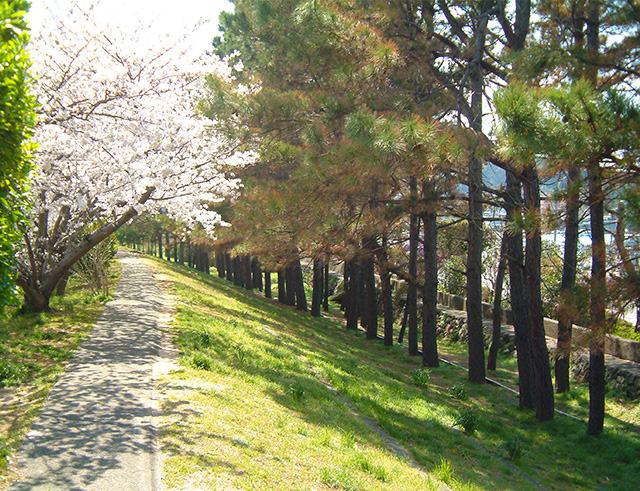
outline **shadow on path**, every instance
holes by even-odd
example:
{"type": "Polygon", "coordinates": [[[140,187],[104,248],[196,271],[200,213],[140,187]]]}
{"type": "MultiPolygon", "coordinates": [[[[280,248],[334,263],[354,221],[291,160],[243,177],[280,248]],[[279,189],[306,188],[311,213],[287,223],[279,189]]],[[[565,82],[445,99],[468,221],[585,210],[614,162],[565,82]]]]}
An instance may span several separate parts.
{"type": "Polygon", "coordinates": [[[38,489],[148,490],[158,488],[159,470],[154,420],[153,371],[161,350],[163,341],[161,313],[167,311],[167,305],[149,266],[131,253],[119,253],[122,264],[122,278],[113,300],[107,303],[103,314],[50,393],[44,406],[17,455],[21,479],[11,489],[15,491],[38,489]]]}

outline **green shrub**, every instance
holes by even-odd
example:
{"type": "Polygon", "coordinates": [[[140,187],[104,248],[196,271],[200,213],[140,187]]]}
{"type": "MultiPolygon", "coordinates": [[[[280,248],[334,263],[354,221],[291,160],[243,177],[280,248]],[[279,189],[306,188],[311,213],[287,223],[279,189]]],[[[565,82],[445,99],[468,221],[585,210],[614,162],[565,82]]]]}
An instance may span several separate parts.
{"type": "Polygon", "coordinates": [[[471,435],[477,430],[479,419],[476,413],[473,409],[469,408],[464,408],[454,419],[454,427],[461,427],[465,433],[471,435]]]}
{"type": "Polygon", "coordinates": [[[462,383],[460,383],[449,387],[448,391],[450,395],[456,399],[460,400],[464,400],[468,399],[468,393],[467,393],[465,385],[462,383]]]}
{"type": "Polygon", "coordinates": [[[428,385],[430,378],[430,370],[427,368],[420,368],[414,372],[412,376],[413,380],[415,384],[420,386],[424,386],[428,385]]]}

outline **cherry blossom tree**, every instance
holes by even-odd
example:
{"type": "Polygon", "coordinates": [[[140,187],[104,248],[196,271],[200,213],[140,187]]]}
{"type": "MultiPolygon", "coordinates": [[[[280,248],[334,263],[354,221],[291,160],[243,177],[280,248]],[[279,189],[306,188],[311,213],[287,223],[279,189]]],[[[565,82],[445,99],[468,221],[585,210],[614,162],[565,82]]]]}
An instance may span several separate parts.
{"type": "Polygon", "coordinates": [[[35,34],[31,48],[34,65],[35,89],[41,107],[36,131],[38,168],[32,179],[32,225],[24,234],[24,248],[19,260],[19,283],[25,294],[25,310],[37,311],[47,310],[50,298],[57,284],[84,254],[142,211],[160,211],[189,225],[200,224],[211,234],[222,221],[211,205],[239,187],[239,181],[232,176],[233,169],[251,159],[251,154],[237,151],[237,142],[227,140],[215,131],[215,122],[196,115],[195,106],[202,93],[204,75],[213,71],[229,77],[221,62],[210,56],[195,57],[189,54],[187,39],[168,39],[152,47],[110,26],[101,26],[93,19],[91,10],[83,11],[76,6],[62,18],[52,17],[46,28],[35,34]]]}

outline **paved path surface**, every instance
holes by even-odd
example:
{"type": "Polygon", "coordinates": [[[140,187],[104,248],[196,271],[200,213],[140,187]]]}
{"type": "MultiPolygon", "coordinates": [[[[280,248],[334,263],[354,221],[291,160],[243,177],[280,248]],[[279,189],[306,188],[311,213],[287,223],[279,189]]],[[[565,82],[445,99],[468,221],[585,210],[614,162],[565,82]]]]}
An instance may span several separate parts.
{"type": "Polygon", "coordinates": [[[157,368],[167,336],[162,324],[167,320],[169,300],[161,291],[150,267],[133,254],[121,252],[122,278],[113,300],[107,304],[103,314],[53,389],[18,454],[19,473],[22,478],[10,489],[15,490],[157,490],[160,483],[160,469],[155,426],[154,372],[157,368]]]}

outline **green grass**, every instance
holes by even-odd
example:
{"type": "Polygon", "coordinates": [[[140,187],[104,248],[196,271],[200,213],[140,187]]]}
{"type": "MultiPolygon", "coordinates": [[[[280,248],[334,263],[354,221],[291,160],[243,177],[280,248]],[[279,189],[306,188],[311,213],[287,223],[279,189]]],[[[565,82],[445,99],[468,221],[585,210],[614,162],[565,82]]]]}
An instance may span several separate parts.
{"type": "Polygon", "coordinates": [[[640,332],[635,332],[634,327],[632,324],[623,320],[618,320],[614,327],[612,334],[628,339],[640,342],[640,332]]]}
{"type": "MultiPolygon", "coordinates": [[[[92,295],[87,287],[79,283],[76,277],[71,277],[65,297],[53,297],[51,304],[52,312],[37,314],[21,314],[16,311],[10,311],[0,318],[0,490],[8,486],[11,476],[8,459],[17,448],[43,403],[49,391],[80,343],[85,337],[101,312],[107,297],[92,295]]],[[[114,265],[111,276],[114,285],[119,276],[119,267],[114,265]]]]}
{"type": "Polygon", "coordinates": [[[361,333],[349,332],[332,319],[316,319],[235,287],[225,281],[155,261],[172,282],[178,303],[174,327],[182,368],[165,379],[163,444],[169,455],[165,463],[165,484],[170,488],[314,489],[423,489],[443,481],[455,489],[532,489],[542,486],[549,489],[636,489],[640,478],[640,434],[613,418],[607,418],[605,434],[597,438],[586,436],[584,423],[560,416],[544,424],[537,423],[531,413],[518,409],[514,395],[495,387],[467,384],[464,371],[446,364],[415,376],[420,361],[407,355],[401,347],[385,348],[379,341],[366,341],[361,333]],[[417,462],[429,473],[430,481],[388,450],[382,439],[348,409],[327,386],[327,382],[349,399],[357,412],[372,419],[413,454],[417,462]],[[461,419],[472,420],[473,431],[465,434],[461,419]]]}
{"type": "MultiPolygon", "coordinates": [[[[613,390],[607,390],[606,410],[609,417],[608,422],[612,423],[617,422],[619,428],[626,428],[630,431],[640,432],[640,404],[636,401],[619,395],[613,390]]],[[[588,416],[588,383],[578,383],[572,379],[570,392],[555,395],[557,408],[582,419],[587,420],[588,416]]],[[[516,356],[500,353],[498,357],[497,368],[496,372],[488,372],[488,376],[502,383],[515,389],[518,381],[516,356]]],[[[466,365],[467,347],[465,343],[440,339],[439,348],[442,354],[450,360],[466,365]]]]}

